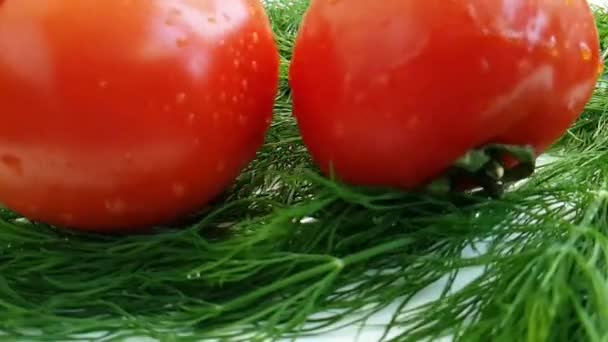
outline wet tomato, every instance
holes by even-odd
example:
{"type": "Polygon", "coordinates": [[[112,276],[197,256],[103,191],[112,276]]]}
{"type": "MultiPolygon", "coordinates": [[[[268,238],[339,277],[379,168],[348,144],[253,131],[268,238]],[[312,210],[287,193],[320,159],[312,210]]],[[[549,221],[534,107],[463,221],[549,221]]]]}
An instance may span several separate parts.
{"type": "Polygon", "coordinates": [[[313,0],[298,35],[290,72],[295,115],[304,141],[315,160],[326,173],[332,170],[339,179],[356,184],[397,187],[408,189],[419,186],[439,176],[469,150],[492,143],[532,146],[538,154],[546,150],[582,112],[594,89],[600,64],[598,34],[590,8],[584,0],[555,1],[551,0],[395,0],[373,1],[366,0],[330,1],[313,0]]]}
{"type": "Polygon", "coordinates": [[[29,218],[57,225],[90,230],[110,230],[140,228],[167,222],[202,207],[232,183],[260,147],[272,117],[272,109],[278,81],[278,54],[264,9],[258,0],[78,0],[7,0],[0,7],[0,202],[29,218]]]}

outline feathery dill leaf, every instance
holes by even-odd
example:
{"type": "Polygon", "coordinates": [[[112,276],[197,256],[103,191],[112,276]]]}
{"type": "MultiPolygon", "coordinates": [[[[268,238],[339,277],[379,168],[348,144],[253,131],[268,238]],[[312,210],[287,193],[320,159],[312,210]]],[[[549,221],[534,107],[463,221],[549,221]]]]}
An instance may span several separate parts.
{"type": "MultiPolygon", "coordinates": [[[[159,227],[151,235],[109,236],[71,232],[26,221],[8,210],[0,209],[0,330],[6,340],[23,338],[32,341],[80,340],[94,336],[102,340],[122,340],[139,335],[163,340],[196,341],[211,337],[238,341],[265,340],[314,334],[346,324],[364,324],[373,314],[395,303],[401,303],[387,327],[387,340],[416,341],[450,334],[463,341],[503,340],[508,341],[600,341],[608,339],[608,219],[608,126],[605,121],[608,95],[601,84],[584,114],[554,150],[561,158],[539,169],[533,178],[498,201],[466,195],[442,197],[348,186],[320,177],[311,164],[291,115],[287,69],[298,25],[308,1],[298,0],[267,5],[282,56],[281,84],[271,131],[258,157],[222,199],[175,227],[159,227]],[[418,307],[407,306],[416,293],[446,278],[442,297],[418,307]],[[482,267],[483,271],[472,283],[455,288],[456,275],[464,268],[482,267]],[[461,253],[472,246],[479,250],[472,256],[461,253]]],[[[603,42],[607,42],[608,14],[596,12],[603,42]]]]}

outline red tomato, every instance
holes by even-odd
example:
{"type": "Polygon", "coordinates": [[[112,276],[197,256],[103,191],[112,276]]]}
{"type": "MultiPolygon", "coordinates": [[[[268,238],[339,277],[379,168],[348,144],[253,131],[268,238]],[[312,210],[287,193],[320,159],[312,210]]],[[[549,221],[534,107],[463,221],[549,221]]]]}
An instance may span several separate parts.
{"type": "Polygon", "coordinates": [[[326,173],[332,170],[341,180],[362,185],[392,186],[408,189],[419,186],[441,174],[470,149],[490,143],[503,143],[534,146],[539,154],[561,136],[582,111],[594,90],[600,65],[598,35],[589,6],[584,0],[557,1],[553,0],[386,0],[380,1],[358,0],[339,1],[313,0],[301,28],[296,44],[290,74],[295,114],[305,143],[315,160],[326,173]]]}
{"type": "Polygon", "coordinates": [[[231,184],[262,144],[272,116],[273,103],[278,81],[278,54],[267,17],[260,2],[255,0],[7,0],[0,8],[0,202],[32,219],[58,225],[90,230],[107,230],[139,228],[170,221],[203,206],[231,184]]]}

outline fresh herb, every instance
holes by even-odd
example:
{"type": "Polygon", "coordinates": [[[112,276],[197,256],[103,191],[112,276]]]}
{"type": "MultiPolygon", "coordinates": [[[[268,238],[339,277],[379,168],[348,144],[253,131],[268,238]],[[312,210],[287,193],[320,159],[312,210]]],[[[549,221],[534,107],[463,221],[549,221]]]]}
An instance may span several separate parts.
{"type": "MultiPolygon", "coordinates": [[[[551,153],[561,157],[538,169],[533,178],[496,200],[467,195],[429,195],[347,186],[317,175],[300,140],[292,118],[286,72],[291,49],[306,0],[268,4],[283,58],[282,81],[272,130],[257,160],[243,173],[235,187],[213,205],[175,227],[160,227],[149,235],[111,236],[75,233],[27,221],[6,210],[0,211],[0,326],[1,340],[25,339],[29,341],[118,340],[141,335],[164,341],[196,341],[207,338],[249,341],[316,334],[345,324],[364,324],[371,315],[396,303],[401,303],[386,328],[388,340],[417,341],[451,334],[464,341],[604,341],[608,339],[608,132],[607,116],[608,96],[602,82],[582,118],[551,153]],[[442,297],[418,307],[407,305],[418,292],[443,280],[442,297]],[[476,267],[484,271],[472,282],[463,286],[454,283],[461,270],[476,267]],[[465,249],[476,252],[463,255],[465,249]]],[[[608,13],[597,12],[603,42],[608,38],[608,13]]]]}

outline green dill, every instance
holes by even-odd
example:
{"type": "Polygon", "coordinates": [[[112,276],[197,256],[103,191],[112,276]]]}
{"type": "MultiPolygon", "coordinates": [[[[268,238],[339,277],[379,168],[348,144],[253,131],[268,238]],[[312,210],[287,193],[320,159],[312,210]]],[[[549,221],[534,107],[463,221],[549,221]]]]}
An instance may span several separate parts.
{"type": "MultiPolygon", "coordinates": [[[[583,116],[550,153],[561,157],[540,168],[532,178],[500,199],[490,200],[472,195],[438,196],[347,186],[320,176],[311,163],[292,118],[286,71],[295,35],[307,1],[292,1],[290,5],[268,5],[282,56],[282,78],[272,128],[264,148],[230,191],[214,204],[173,227],[159,227],[147,235],[113,236],[77,233],[30,222],[6,210],[0,210],[0,335],[2,340],[61,341],[96,339],[106,341],[145,336],[162,341],[196,341],[215,338],[236,341],[267,340],[317,334],[348,324],[365,325],[369,317],[383,309],[399,304],[393,318],[385,325],[388,340],[417,341],[452,335],[464,341],[608,341],[608,115],[608,95],[602,81],[583,116]],[[440,297],[417,308],[408,305],[417,293],[442,279],[446,280],[440,297]],[[474,281],[458,288],[454,284],[463,268],[481,267],[482,271],[474,281]],[[461,253],[466,248],[477,250],[472,256],[461,253]]],[[[608,38],[608,14],[596,11],[603,42],[608,38]]]]}

